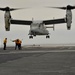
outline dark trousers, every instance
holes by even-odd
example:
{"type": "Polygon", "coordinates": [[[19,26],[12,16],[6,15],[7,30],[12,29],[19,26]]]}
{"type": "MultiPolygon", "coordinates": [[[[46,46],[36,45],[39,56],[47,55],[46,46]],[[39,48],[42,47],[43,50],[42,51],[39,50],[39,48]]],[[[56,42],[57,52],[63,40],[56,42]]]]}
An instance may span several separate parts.
{"type": "Polygon", "coordinates": [[[6,43],[4,43],[4,48],[2,49],[6,50],[6,43]]]}
{"type": "Polygon", "coordinates": [[[15,44],[15,51],[18,47],[19,50],[19,48],[18,44],[15,44]]]}
{"type": "Polygon", "coordinates": [[[19,48],[20,51],[21,48],[21,44],[18,44],[19,48]]]}
{"type": "Polygon", "coordinates": [[[21,44],[15,44],[15,51],[18,47],[19,51],[21,48],[21,44]]]}

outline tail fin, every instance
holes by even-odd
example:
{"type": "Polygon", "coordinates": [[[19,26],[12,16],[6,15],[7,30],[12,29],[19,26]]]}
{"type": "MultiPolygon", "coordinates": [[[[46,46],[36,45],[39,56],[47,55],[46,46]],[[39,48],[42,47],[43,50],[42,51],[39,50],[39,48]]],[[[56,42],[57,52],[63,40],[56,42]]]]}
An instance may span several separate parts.
{"type": "Polygon", "coordinates": [[[32,23],[34,20],[34,18],[32,18],[32,23]]]}

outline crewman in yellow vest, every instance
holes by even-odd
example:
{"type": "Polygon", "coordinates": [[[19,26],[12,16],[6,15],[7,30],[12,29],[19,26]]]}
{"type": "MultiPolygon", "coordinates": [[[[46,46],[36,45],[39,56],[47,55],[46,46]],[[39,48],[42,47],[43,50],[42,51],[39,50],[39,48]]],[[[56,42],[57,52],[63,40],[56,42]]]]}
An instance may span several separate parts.
{"type": "Polygon", "coordinates": [[[5,38],[3,42],[4,46],[4,48],[2,49],[6,50],[7,38],[5,38]]]}

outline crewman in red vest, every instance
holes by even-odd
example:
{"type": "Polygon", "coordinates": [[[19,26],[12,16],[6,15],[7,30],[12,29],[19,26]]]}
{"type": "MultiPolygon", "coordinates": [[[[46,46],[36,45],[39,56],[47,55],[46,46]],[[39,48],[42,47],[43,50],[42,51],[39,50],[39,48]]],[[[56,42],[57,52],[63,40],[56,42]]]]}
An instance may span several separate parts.
{"type": "Polygon", "coordinates": [[[19,51],[21,49],[21,45],[22,41],[20,39],[16,39],[16,40],[11,41],[14,42],[15,42],[15,51],[18,47],[19,51]]]}
{"type": "Polygon", "coordinates": [[[19,42],[18,46],[19,44],[19,49],[22,49],[21,44],[22,42],[19,38],[19,42]]]}

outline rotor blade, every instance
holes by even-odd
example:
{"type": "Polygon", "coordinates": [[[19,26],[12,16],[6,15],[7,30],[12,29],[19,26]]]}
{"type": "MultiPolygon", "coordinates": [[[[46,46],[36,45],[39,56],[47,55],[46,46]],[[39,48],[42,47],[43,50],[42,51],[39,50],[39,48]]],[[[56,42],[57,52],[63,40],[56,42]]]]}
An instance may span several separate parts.
{"type": "Polygon", "coordinates": [[[10,11],[18,10],[23,9],[25,8],[10,8],[10,11]]]}
{"type": "Polygon", "coordinates": [[[75,6],[68,5],[65,7],[46,7],[49,8],[54,8],[66,10],[66,9],[69,10],[75,9],[75,6]]]}
{"type": "Polygon", "coordinates": [[[46,7],[49,8],[54,8],[61,9],[65,10],[67,8],[65,7],[46,7]]]}
{"type": "Polygon", "coordinates": [[[5,11],[5,8],[0,8],[0,10],[5,11]]]}
{"type": "Polygon", "coordinates": [[[0,10],[5,11],[11,11],[23,9],[28,9],[26,8],[12,8],[6,7],[4,8],[0,8],[0,10]]]}

